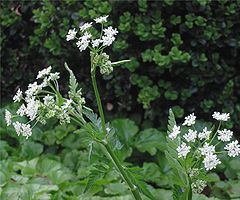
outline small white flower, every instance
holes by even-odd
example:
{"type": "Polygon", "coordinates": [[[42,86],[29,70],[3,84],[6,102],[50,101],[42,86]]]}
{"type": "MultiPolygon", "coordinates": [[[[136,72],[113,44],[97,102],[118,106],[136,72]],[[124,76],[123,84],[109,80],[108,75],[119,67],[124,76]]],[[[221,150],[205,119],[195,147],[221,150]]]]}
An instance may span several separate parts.
{"type": "Polygon", "coordinates": [[[204,159],[203,161],[205,169],[208,171],[213,169],[216,168],[217,165],[220,164],[221,164],[221,162],[217,157],[215,154],[209,154],[211,155],[207,155],[204,159]]]}
{"type": "Polygon", "coordinates": [[[71,105],[73,102],[73,100],[71,99],[69,99],[65,102],[64,103],[61,108],[64,110],[66,110],[66,111],[71,109],[72,108],[71,105]]]}
{"type": "Polygon", "coordinates": [[[211,145],[210,145],[207,143],[205,143],[203,147],[199,149],[201,153],[201,155],[208,156],[206,155],[210,155],[214,153],[215,153],[215,146],[211,145]]]}
{"type": "Polygon", "coordinates": [[[237,140],[236,140],[234,141],[233,141],[225,146],[224,149],[228,151],[228,155],[231,157],[234,157],[239,155],[240,153],[240,145],[239,145],[237,140]]]}
{"type": "Polygon", "coordinates": [[[10,126],[12,123],[12,115],[6,108],[5,113],[5,119],[7,126],[10,126]]]}
{"type": "Polygon", "coordinates": [[[174,125],[172,132],[169,134],[169,138],[173,140],[177,137],[178,134],[180,134],[180,126],[178,126],[174,125]]]}
{"type": "Polygon", "coordinates": [[[26,97],[27,99],[31,99],[32,97],[33,96],[37,94],[39,90],[39,86],[38,86],[37,82],[33,82],[35,83],[31,83],[28,85],[28,89],[25,91],[26,97]]]}
{"type": "Polygon", "coordinates": [[[52,107],[54,105],[55,101],[53,96],[50,96],[49,94],[47,95],[43,98],[44,104],[45,105],[49,107],[52,107]]]}
{"type": "Polygon", "coordinates": [[[200,194],[204,189],[207,185],[207,182],[202,180],[195,180],[197,181],[191,184],[191,185],[193,193],[199,193],[200,194]]]}
{"type": "Polygon", "coordinates": [[[22,128],[21,126],[22,130],[22,132],[21,130],[22,135],[26,137],[26,139],[30,136],[32,135],[32,130],[30,124],[22,124],[22,128]]]}
{"type": "Polygon", "coordinates": [[[108,26],[110,27],[103,29],[104,35],[111,37],[117,35],[118,32],[116,28],[112,29],[114,28],[112,26],[108,26]]]}
{"type": "Polygon", "coordinates": [[[38,109],[39,105],[38,102],[33,99],[29,99],[31,100],[28,100],[26,108],[26,114],[29,118],[32,122],[37,116],[38,109]]]}
{"type": "Polygon", "coordinates": [[[99,46],[102,41],[101,39],[94,39],[96,40],[92,40],[92,47],[94,48],[99,46]]]}
{"type": "Polygon", "coordinates": [[[184,157],[185,159],[187,155],[190,151],[191,147],[186,145],[187,144],[183,142],[177,149],[178,155],[179,158],[184,157]]]}
{"type": "Polygon", "coordinates": [[[107,36],[103,36],[102,38],[103,46],[109,46],[114,42],[115,38],[116,37],[107,36]]]}
{"type": "Polygon", "coordinates": [[[228,121],[230,119],[230,115],[231,114],[227,113],[214,112],[214,114],[212,116],[213,118],[219,121],[228,121]]]}
{"type": "Polygon", "coordinates": [[[50,79],[50,77],[52,73],[50,73],[49,77],[45,77],[40,85],[38,86],[39,90],[43,88],[48,86],[48,83],[50,79]]]}
{"type": "Polygon", "coordinates": [[[60,78],[59,74],[60,76],[60,73],[58,72],[54,72],[56,73],[50,73],[48,79],[48,81],[51,81],[49,80],[54,81],[60,78]]]}
{"type": "Polygon", "coordinates": [[[189,142],[195,142],[195,141],[197,137],[197,131],[192,131],[194,130],[190,129],[188,131],[188,133],[187,133],[183,136],[186,141],[189,142]]]}
{"type": "Polygon", "coordinates": [[[49,67],[42,70],[38,72],[37,79],[41,79],[50,74],[50,73],[52,69],[52,68],[50,65],[49,67]]]}
{"type": "Polygon", "coordinates": [[[18,89],[16,94],[14,95],[13,100],[15,102],[20,102],[22,98],[22,91],[19,89],[18,89]]]}
{"type": "Polygon", "coordinates": [[[92,28],[92,22],[90,23],[85,23],[81,26],[79,26],[79,27],[82,32],[90,28],[91,26],[92,28]]]}
{"type": "Polygon", "coordinates": [[[196,116],[195,117],[194,113],[190,114],[189,116],[185,117],[185,121],[184,121],[183,125],[190,126],[195,124],[196,116]]]}
{"type": "Polygon", "coordinates": [[[212,131],[208,131],[206,126],[201,133],[200,131],[199,135],[198,133],[198,138],[201,140],[205,139],[209,140],[209,139],[211,132],[212,131]]]}
{"type": "Polygon", "coordinates": [[[113,42],[115,39],[115,37],[113,36],[117,35],[118,32],[116,28],[114,30],[112,26],[107,27],[109,28],[103,29],[104,34],[102,38],[103,45],[106,46],[110,46],[113,42]]]}
{"type": "Polygon", "coordinates": [[[15,122],[14,121],[13,126],[18,136],[21,134],[26,137],[26,139],[30,136],[32,135],[32,130],[30,124],[24,124],[19,122],[15,122]]]}
{"type": "Polygon", "coordinates": [[[90,42],[90,40],[89,40],[92,36],[90,33],[86,32],[85,32],[82,37],[81,36],[76,44],[80,51],[80,52],[86,49],[88,46],[90,42]]]}
{"type": "Polygon", "coordinates": [[[104,16],[102,16],[94,19],[95,22],[98,23],[102,23],[107,22],[108,15],[104,16]]]}
{"type": "Polygon", "coordinates": [[[66,36],[66,40],[69,41],[74,39],[77,33],[78,32],[74,29],[76,28],[72,29],[69,30],[67,35],[66,36]]]}
{"type": "Polygon", "coordinates": [[[18,136],[21,134],[22,130],[22,124],[19,122],[15,122],[14,121],[13,126],[18,136]]]}
{"type": "Polygon", "coordinates": [[[26,113],[26,108],[24,104],[22,104],[19,109],[18,109],[16,113],[21,116],[24,116],[26,113]]]}
{"type": "Polygon", "coordinates": [[[60,119],[60,124],[65,124],[70,123],[71,119],[68,113],[66,112],[61,112],[58,116],[59,121],[60,119]]]}
{"type": "Polygon", "coordinates": [[[219,133],[218,138],[218,139],[224,142],[230,141],[233,135],[233,132],[230,130],[225,129],[223,130],[218,130],[218,135],[219,133]]]}

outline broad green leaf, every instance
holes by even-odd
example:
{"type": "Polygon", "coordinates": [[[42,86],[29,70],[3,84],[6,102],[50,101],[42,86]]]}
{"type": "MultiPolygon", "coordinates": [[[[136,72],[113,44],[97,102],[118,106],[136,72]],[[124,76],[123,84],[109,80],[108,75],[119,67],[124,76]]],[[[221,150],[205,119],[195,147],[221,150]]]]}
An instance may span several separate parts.
{"type": "Polygon", "coordinates": [[[133,138],[138,131],[139,130],[137,126],[135,125],[134,121],[132,121],[128,119],[114,119],[111,124],[115,128],[116,132],[117,135],[120,140],[124,145],[128,146],[132,144],[133,138]]]}
{"type": "Polygon", "coordinates": [[[165,137],[162,132],[158,131],[159,130],[152,128],[148,128],[150,129],[146,129],[138,133],[135,139],[134,145],[139,151],[143,152],[147,151],[148,152],[152,155],[155,155],[157,151],[157,150],[164,151],[166,148],[166,142],[165,137]]]}
{"type": "Polygon", "coordinates": [[[30,159],[38,156],[43,152],[43,146],[42,144],[30,141],[29,142],[28,140],[24,142],[22,146],[21,153],[20,152],[21,157],[22,157],[30,159]]]}
{"type": "Polygon", "coordinates": [[[111,184],[107,184],[105,187],[104,191],[106,194],[115,195],[122,195],[128,193],[128,189],[125,183],[109,183],[111,184]]]}

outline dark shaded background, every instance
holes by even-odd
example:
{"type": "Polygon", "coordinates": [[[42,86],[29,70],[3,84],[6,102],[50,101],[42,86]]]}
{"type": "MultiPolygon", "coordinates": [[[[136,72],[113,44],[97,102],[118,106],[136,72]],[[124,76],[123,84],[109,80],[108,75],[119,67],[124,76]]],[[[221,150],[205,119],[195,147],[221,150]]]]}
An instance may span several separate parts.
{"type": "MultiPolygon", "coordinates": [[[[19,87],[26,88],[27,84],[33,80],[39,70],[50,65],[62,74],[64,84],[67,73],[62,65],[66,61],[76,74],[81,84],[88,103],[94,104],[93,92],[89,87],[89,52],[80,53],[74,44],[65,40],[65,36],[69,28],[77,27],[80,23],[102,15],[109,14],[109,25],[111,24],[119,29],[119,34],[114,45],[107,50],[113,60],[118,60],[124,58],[131,58],[133,62],[115,69],[112,75],[98,78],[101,95],[109,117],[117,115],[130,117],[144,125],[165,128],[168,109],[173,106],[176,117],[180,118],[192,112],[205,119],[210,119],[213,112],[218,111],[230,112],[232,116],[232,122],[227,125],[232,128],[233,122],[235,131],[239,131],[240,120],[240,77],[239,60],[240,32],[240,1],[175,1],[166,0],[162,1],[113,1],[91,0],[81,1],[65,0],[63,1],[1,1],[1,94],[3,103],[8,103],[19,87]]],[[[66,85],[62,84],[62,90],[65,91],[66,85]]]]}

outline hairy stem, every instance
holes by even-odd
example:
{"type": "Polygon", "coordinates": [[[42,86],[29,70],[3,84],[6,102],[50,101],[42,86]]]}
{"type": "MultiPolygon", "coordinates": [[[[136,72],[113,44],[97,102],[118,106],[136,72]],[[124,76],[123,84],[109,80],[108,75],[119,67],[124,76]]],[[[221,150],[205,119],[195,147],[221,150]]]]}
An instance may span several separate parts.
{"type": "MultiPolygon", "coordinates": [[[[104,142],[103,145],[106,149],[112,161],[124,180],[128,185],[133,195],[136,200],[142,200],[142,199],[137,188],[133,183],[132,181],[124,169],[120,161],[116,155],[112,150],[109,144],[106,143],[108,142],[104,142]]],[[[99,113],[100,115],[102,127],[102,131],[106,134],[107,134],[105,118],[104,116],[103,109],[99,93],[97,86],[95,74],[96,72],[96,66],[94,66],[93,60],[93,56],[91,56],[91,72],[92,84],[93,86],[96,99],[99,113]]]]}

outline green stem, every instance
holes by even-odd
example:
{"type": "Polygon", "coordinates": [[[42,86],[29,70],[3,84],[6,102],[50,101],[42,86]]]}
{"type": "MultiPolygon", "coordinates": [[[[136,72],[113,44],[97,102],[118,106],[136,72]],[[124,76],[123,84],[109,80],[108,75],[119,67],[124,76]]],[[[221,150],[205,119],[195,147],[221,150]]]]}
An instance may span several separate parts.
{"type": "Polygon", "coordinates": [[[91,75],[93,88],[94,88],[94,91],[96,98],[98,108],[100,117],[101,118],[102,130],[105,134],[107,134],[106,125],[105,121],[104,114],[101,101],[100,98],[100,97],[97,86],[95,74],[95,69],[94,71],[91,75]]]}
{"type": "Polygon", "coordinates": [[[133,195],[136,200],[140,200],[142,199],[136,186],[134,185],[124,169],[119,160],[116,156],[114,152],[113,152],[111,148],[108,144],[104,144],[104,146],[109,154],[113,162],[120,173],[121,173],[122,177],[128,185],[133,195]]]}
{"type": "Polygon", "coordinates": [[[96,99],[99,113],[101,121],[102,126],[102,130],[106,135],[107,133],[105,119],[102,105],[99,93],[97,86],[96,78],[95,73],[96,75],[96,67],[97,67],[93,60],[94,60],[94,55],[96,53],[91,54],[91,75],[92,83],[96,99]]]}
{"type": "Polygon", "coordinates": [[[212,143],[217,134],[219,129],[220,129],[221,125],[221,121],[220,121],[215,133],[209,143],[210,145],[212,143]]]}
{"type": "MultiPolygon", "coordinates": [[[[128,185],[133,195],[136,200],[142,200],[137,187],[132,183],[132,181],[125,170],[124,171],[124,167],[121,164],[121,163],[107,142],[102,142],[103,146],[105,147],[115,166],[121,174],[124,180],[128,185]]],[[[106,124],[104,115],[101,101],[99,93],[97,86],[95,74],[96,72],[96,67],[93,62],[94,55],[91,55],[91,72],[92,84],[93,86],[96,99],[99,113],[101,120],[102,127],[102,131],[107,135],[106,124]]]]}

